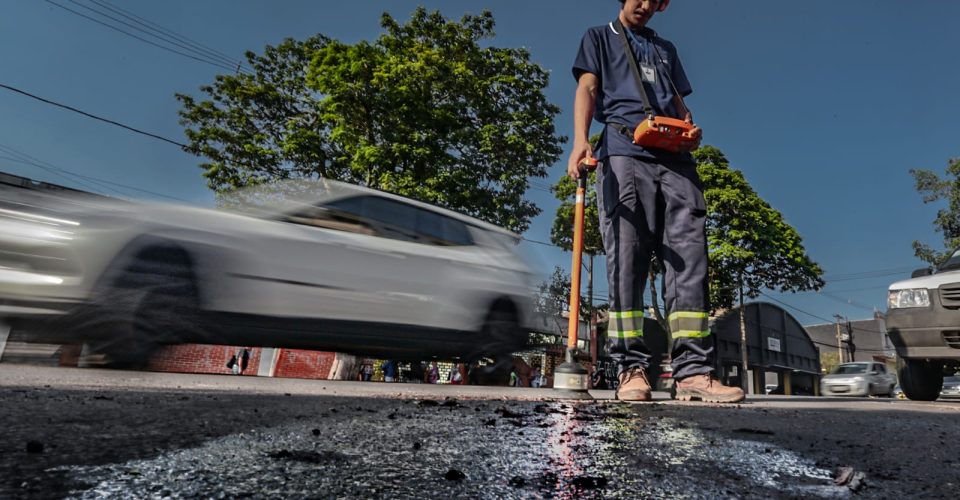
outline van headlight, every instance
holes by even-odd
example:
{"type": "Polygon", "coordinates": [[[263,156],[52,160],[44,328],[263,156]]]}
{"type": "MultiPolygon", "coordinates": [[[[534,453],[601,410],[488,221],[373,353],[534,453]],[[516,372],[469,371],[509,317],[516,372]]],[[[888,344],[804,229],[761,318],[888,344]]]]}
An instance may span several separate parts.
{"type": "Polygon", "coordinates": [[[890,290],[888,296],[888,308],[892,309],[897,308],[926,307],[930,307],[929,293],[927,289],[922,288],[920,289],[912,289],[890,290]]]}

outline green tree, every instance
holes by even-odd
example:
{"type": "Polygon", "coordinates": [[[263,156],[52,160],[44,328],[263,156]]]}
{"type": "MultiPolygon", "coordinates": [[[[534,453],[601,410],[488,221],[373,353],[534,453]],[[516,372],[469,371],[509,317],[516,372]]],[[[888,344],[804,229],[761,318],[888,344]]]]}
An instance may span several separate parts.
{"type": "Polygon", "coordinates": [[[815,290],[823,286],[822,269],[808,256],[797,231],[784,221],[782,214],[774,209],[753,190],[740,171],[730,168],[728,160],[718,148],[706,146],[694,151],[698,173],[704,185],[704,193],[707,204],[707,233],[710,264],[710,300],[713,308],[730,308],[743,296],[755,298],[765,289],[777,290],[781,292],[815,290]]]}
{"type": "MultiPolygon", "coordinates": [[[[561,202],[556,211],[552,225],[550,239],[552,243],[568,251],[572,250],[573,240],[573,224],[575,204],[575,196],[577,189],[577,182],[565,174],[558,182],[551,187],[551,191],[557,199],[561,202]]],[[[597,202],[596,183],[596,171],[589,173],[586,192],[584,199],[584,253],[590,255],[603,255],[604,251],[599,225],[599,215],[597,202]]]]}
{"type": "Polygon", "coordinates": [[[323,177],[361,184],[443,206],[521,232],[541,210],[524,197],[530,178],[546,177],[546,168],[559,158],[564,137],[555,134],[554,119],[560,109],[546,100],[543,91],[548,83],[548,71],[531,62],[528,50],[492,47],[482,42],[495,36],[493,14],[465,15],[459,22],[449,21],[437,13],[418,8],[404,25],[385,13],[380,20],[385,32],[376,40],[347,44],[318,35],[303,42],[288,40],[276,48],[268,47],[262,56],[247,53],[253,75],[219,75],[213,85],[200,88],[212,99],[199,102],[188,96],[177,95],[183,106],[180,115],[193,151],[209,160],[201,164],[210,187],[218,191],[285,178],[323,177]]]}
{"type": "Polygon", "coordinates": [[[821,369],[822,373],[827,374],[832,372],[834,368],[840,364],[839,355],[837,352],[831,351],[827,351],[821,350],[820,355],[821,369]]]}
{"type": "Polygon", "coordinates": [[[535,303],[535,307],[536,311],[542,314],[550,316],[558,316],[569,308],[569,300],[571,285],[570,276],[564,269],[559,266],[555,266],[550,278],[540,283],[538,287],[535,303]]]}
{"type": "Polygon", "coordinates": [[[324,35],[316,35],[302,41],[287,39],[275,47],[267,46],[261,56],[249,51],[245,55],[252,72],[216,76],[214,83],[199,89],[211,99],[198,101],[193,96],[177,93],[176,97],[182,107],[179,113],[190,147],[189,151],[205,159],[200,165],[210,188],[219,193],[235,188],[265,183],[275,179],[323,177],[345,179],[349,169],[336,161],[339,155],[330,139],[330,127],[321,121],[318,109],[318,96],[306,86],[306,69],[314,53],[330,41],[324,35]]]}
{"type": "MultiPolygon", "coordinates": [[[[535,300],[535,309],[542,314],[552,316],[558,316],[569,310],[569,303],[571,291],[571,276],[567,271],[559,266],[555,266],[550,278],[540,283],[535,300]]],[[[580,320],[588,321],[590,311],[589,306],[585,301],[581,301],[580,320]]],[[[605,309],[607,305],[602,304],[594,307],[594,311],[605,309]]]]}
{"type": "Polygon", "coordinates": [[[936,230],[942,234],[945,250],[939,251],[930,246],[919,241],[914,241],[913,246],[916,257],[932,265],[936,265],[947,257],[952,250],[960,245],[960,158],[949,159],[945,174],[945,178],[941,179],[939,175],[929,170],[911,169],[910,173],[914,177],[916,190],[921,194],[924,203],[930,203],[946,199],[947,206],[938,210],[934,223],[936,230]]]}

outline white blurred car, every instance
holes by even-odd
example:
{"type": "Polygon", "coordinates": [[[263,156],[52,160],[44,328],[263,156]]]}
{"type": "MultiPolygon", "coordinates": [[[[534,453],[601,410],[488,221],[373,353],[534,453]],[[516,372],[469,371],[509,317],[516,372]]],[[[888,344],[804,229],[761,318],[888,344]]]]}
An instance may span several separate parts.
{"type": "Polygon", "coordinates": [[[467,360],[522,349],[526,341],[525,325],[531,324],[532,275],[516,251],[517,235],[477,219],[398,196],[341,183],[297,181],[240,191],[224,201],[229,210],[45,195],[34,191],[9,188],[0,193],[0,321],[36,341],[72,343],[87,342],[118,365],[139,365],[156,345],[189,342],[333,350],[401,360],[440,358],[467,360]]]}

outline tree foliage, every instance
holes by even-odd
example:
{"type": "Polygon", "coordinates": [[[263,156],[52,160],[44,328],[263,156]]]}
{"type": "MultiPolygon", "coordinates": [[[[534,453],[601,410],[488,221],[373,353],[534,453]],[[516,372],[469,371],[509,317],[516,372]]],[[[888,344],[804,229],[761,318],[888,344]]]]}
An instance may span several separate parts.
{"type": "MultiPolygon", "coordinates": [[[[572,250],[573,240],[573,224],[575,205],[574,201],[578,182],[565,175],[550,189],[552,193],[561,202],[556,211],[552,225],[550,238],[552,243],[568,251],[572,250]]],[[[584,253],[592,255],[603,255],[604,251],[599,225],[599,215],[597,203],[596,182],[596,171],[589,173],[586,192],[584,198],[584,253]]]]}
{"type": "MultiPolygon", "coordinates": [[[[704,194],[708,207],[707,230],[708,248],[710,263],[710,304],[712,309],[729,308],[735,304],[741,285],[747,297],[755,297],[763,290],[796,291],[818,289],[823,286],[821,268],[807,255],[798,232],[783,220],[782,215],[761,198],[750,186],[741,172],[730,168],[729,163],[720,150],[711,146],[705,146],[694,151],[698,173],[704,185],[704,194]]],[[[554,195],[562,201],[554,221],[551,236],[553,243],[568,250],[572,247],[572,228],[573,198],[576,188],[572,180],[564,177],[553,188],[554,195]]],[[[597,214],[595,189],[591,178],[585,222],[585,252],[602,254],[603,250],[597,214]]],[[[660,274],[660,266],[653,262],[652,274],[660,274]]]]}
{"type": "MultiPolygon", "coordinates": [[[[535,304],[536,311],[549,317],[558,317],[563,313],[569,311],[569,303],[571,291],[571,276],[566,270],[556,265],[550,277],[539,284],[535,304]]],[[[587,322],[590,317],[589,303],[581,299],[580,306],[580,319],[587,322]]],[[[592,308],[595,312],[604,310],[608,308],[607,303],[601,303],[592,308]]]]}
{"type": "Polygon", "coordinates": [[[550,316],[557,316],[569,309],[569,301],[571,286],[571,281],[569,273],[559,266],[555,266],[553,272],[549,278],[538,285],[538,290],[535,305],[535,310],[542,314],[550,316]]]}
{"type": "Polygon", "coordinates": [[[495,35],[492,14],[466,15],[458,22],[446,20],[440,13],[418,8],[404,25],[385,13],[380,20],[384,33],[376,40],[347,44],[318,35],[302,42],[288,40],[276,48],[268,46],[263,55],[246,54],[254,74],[219,75],[213,85],[200,88],[211,98],[202,102],[181,94],[181,119],[194,152],[208,159],[202,165],[211,188],[218,191],[285,178],[323,177],[361,184],[443,206],[521,232],[541,210],[525,198],[529,178],[546,176],[546,167],[558,160],[565,138],[555,134],[554,119],[560,109],[546,100],[543,91],[548,83],[548,71],[531,62],[528,50],[480,45],[495,35]]]}
{"type": "Polygon", "coordinates": [[[710,300],[713,308],[730,308],[735,304],[741,285],[745,296],[756,297],[764,288],[783,292],[792,291],[815,290],[823,286],[822,269],[807,255],[798,232],[784,220],[781,213],[774,209],[753,190],[740,171],[730,168],[727,159],[718,148],[706,146],[694,151],[698,173],[703,183],[708,212],[707,225],[710,283],[710,300]]]}
{"type": "Polygon", "coordinates": [[[335,164],[337,146],[329,140],[330,127],[321,121],[317,110],[319,97],[306,86],[306,69],[312,54],[330,42],[324,35],[317,35],[302,41],[287,39],[275,47],[267,46],[261,56],[249,51],[245,56],[253,72],[216,76],[214,83],[199,89],[211,99],[199,101],[186,94],[175,94],[181,104],[180,119],[191,147],[189,151],[205,159],[200,165],[210,188],[218,192],[287,178],[314,177],[345,178],[345,165],[335,164]]]}
{"type": "Polygon", "coordinates": [[[949,159],[943,180],[938,174],[929,170],[911,169],[910,173],[914,177],[916,190],[921,194],[924,203],[929,203],[946,200],[946,207],[938,210],[934,223],[936,230],[942,234],[945,249],[939,251],[930,246],[919,241],[914,241],[913,246],[916,256],[920,259],[933,265],[937,264],[947,257],[952,250],[960,245],[960,158],[949,159]]]}

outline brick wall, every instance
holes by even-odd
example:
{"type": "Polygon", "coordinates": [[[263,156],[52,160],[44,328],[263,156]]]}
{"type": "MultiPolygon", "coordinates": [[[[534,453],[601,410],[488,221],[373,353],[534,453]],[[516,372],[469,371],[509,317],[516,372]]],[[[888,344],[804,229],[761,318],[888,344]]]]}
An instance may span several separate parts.
{"type": "MultiPolygon", "coordinates": [[[[155,371],[183,373],[226,374],[233,373],[226,365],[230,358],[242,348],[235,346],[206,345],[198,344],[183,344],[185,345],[165,346],[159,349],[151,359],[147,369],[155,371]]],[[[261,348],[251,348],[248,366],[242,375],[256,376],[260,362],[261,348]]]]}
{"type": "MultiPolygon", "coordinates": [[[[163,347],[155,353],[150,362],[148,368],[153,371],[183,373],[222,374],[232,374],[231,370],[226,367],[227,362],[242,347],[196,344],[179,345],[163,347]]],[[[335,356],[333,352],[314,351],[290,349],[281,349],[275,371],[275,377],[318,379],[327,379],[335,356]]],[[[252,347],[248,365],[243,375],[256,377],[261,361],[262,349],[252,347]]],[[[264,359],[262,363],[269,363],[270,359],[264,359]]]]}
{"type": "Polygon", "coordinates": [[[336,354],[331,352],[284,349],[280,353],[275,373],[276,377],[319,379],[327,379],[336,354]]]}

